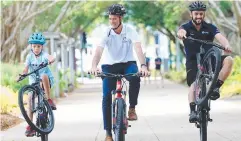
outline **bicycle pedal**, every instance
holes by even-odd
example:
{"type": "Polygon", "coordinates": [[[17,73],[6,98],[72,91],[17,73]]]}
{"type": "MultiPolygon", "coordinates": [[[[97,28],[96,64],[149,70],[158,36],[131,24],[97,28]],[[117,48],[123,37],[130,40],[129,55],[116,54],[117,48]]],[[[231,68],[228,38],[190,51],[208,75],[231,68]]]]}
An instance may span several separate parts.
{"type": "Polygon", "coordinates": [[[194,125],[198,128],[200,128],[200,125],[197,123],[194,125]]]}
{"type": "Polygon", "coordinates": [[[213,122],[213,119],[209,118],[208,121],[213,122]]]}

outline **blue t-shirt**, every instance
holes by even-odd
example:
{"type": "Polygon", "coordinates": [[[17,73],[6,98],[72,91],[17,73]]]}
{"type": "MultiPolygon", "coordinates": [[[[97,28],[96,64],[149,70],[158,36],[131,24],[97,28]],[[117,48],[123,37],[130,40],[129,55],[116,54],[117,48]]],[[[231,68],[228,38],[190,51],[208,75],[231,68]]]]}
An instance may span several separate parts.
{"type": "MultiPolygon", "coordinates": [[[[31,52],[27,55],[25,65],[27,65],[29,69],[28,68],[28,72],[31,72],[38,68],[38,66],[42,63],[47,63],[48,61],[48,56],[49,54],[45,52],[42,52],[39,57],[37,57],[32,53],[34,52],[31,52]]],[[[54,78],[48,66],[45,67],[39,70],[39,71],[40,79],[44,73],[45,74],[48,75],[51,87],[52,85],[53,87],[54,82],[54,78]]],[[[36,76],[34,73],[29,76],[29,84],[31,84],[35,82],[36,81],[35,78],[36,80],[36,76]]]]}

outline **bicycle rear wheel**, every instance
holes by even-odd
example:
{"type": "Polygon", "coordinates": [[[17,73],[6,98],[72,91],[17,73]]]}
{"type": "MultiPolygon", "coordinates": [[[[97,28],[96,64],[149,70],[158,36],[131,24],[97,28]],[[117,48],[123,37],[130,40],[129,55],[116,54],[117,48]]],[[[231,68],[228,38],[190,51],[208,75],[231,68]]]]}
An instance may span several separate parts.
{"type": "Polygon", "coordinates": [[[201,109],[199,122],[200,126],[200,141],[207,141],[207,121],[208,123],[207,116],[207,111],[206,110],[202,110],[201,109]]]}
{"type": "Polygon", "coordinates": [[[27,123],[31,126],[31,128],[35,130],[41,134],[48,134],[53,130],[54,126],[54,116],[51,108],[47,101],[44,98],[34,87],[30,85],[25,85],[27,86],[22,87],[19,92],[19,99],[18,99],[20,110],[27,123]],[[45,125],[43,127],[43,121],[45,125]]]}
{"type": "Polygon", "coordinates": [[[203,58],[200,64],[202,64],[201,65],[197,74],[195,82],[195,98],[197,105],[201,105],[207,98],[209,98],[212,91],[215,87],[218,77],[221,66],[221,54],[218,48],[210,48],[203,58]],[[205,86],[205,93],[203,89],[204,89],[205,86]]]}
{"type": "Polygon", "coordinates": [[[41,141],[48,141],[48,134],[41,134],[41,141]]]}
{"type": "Polygon", "coordinates": [[[115,141],[125,141],[124,125],[124,111],[125,103],[123,99],[121,98],[116,98],[115,103],[115,109],[116,123],[114,127],[115,139],[115,141]]]}

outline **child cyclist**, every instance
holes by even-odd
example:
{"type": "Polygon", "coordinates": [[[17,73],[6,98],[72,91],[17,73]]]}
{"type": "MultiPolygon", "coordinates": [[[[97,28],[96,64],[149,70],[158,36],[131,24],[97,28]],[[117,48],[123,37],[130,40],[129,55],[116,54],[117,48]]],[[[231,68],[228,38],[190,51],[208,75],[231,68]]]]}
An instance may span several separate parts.
{"type": "MultiPolygon", "coordinates": [[[[55,58],[47,53],[43,51],[43,46],[45,43],[45,37],[41,34],[43,33],[34,33],[29,37],[28,42],[31,46],[31,50],[29,54],[27,55],[25,65],[23,72],[23,74],[28,74],[26,73],[31,72],[37,68],[40,64],[44,62],[44,63],[49,62],[50,64],[54,62],[55,60],[55,58]]],[[[56,106],[50,97],[50,89],[54,82],[54,78],[48,66],[45,67],[40,70],[39,71],[40,77],[42,81],[41,82],[41,86],[45,92],[47,98],[50,105],[53,110],[56,110],[56,106]]],[[[32,128],[28,125],[26,128],[26,130],[25,134],[27,137],[31,137],[35,135],[35,130],[31,129],[32,128]]],[[[35,74],[33,74],[29,76],[29,84],[31,84],[35,82],[35,74]]],[[[30,113],[30,106],[28,106],[28,115],[31,121],[33,120],[33,115],[31,111],[30,113]]],[[[32,95],[29,94],[28,99],[28,105],[30,105],[32,95]]]]}

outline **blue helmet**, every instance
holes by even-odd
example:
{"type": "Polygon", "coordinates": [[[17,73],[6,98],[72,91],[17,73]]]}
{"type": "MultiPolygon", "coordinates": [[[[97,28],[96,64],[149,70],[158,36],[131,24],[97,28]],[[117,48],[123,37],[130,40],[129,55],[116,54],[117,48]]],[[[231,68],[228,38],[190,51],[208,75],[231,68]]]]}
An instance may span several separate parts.
{"type": "Polygon", "coordinates": [[[28,42],[30,44],[39,44],[44,45],[46,41],[45,42],[45,37],[43,36],[41,32],[38,32],[34,33],[29,37],[28,42]]]}

